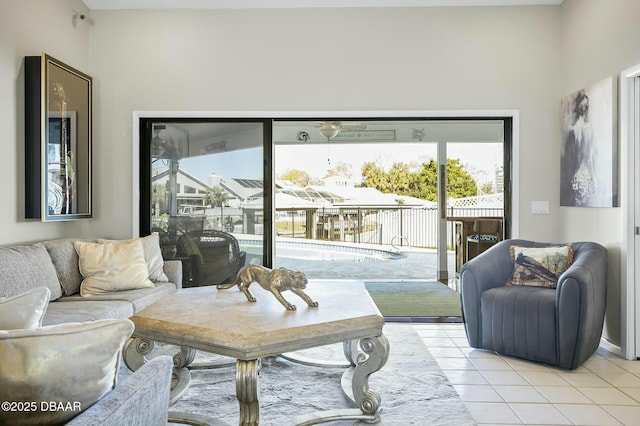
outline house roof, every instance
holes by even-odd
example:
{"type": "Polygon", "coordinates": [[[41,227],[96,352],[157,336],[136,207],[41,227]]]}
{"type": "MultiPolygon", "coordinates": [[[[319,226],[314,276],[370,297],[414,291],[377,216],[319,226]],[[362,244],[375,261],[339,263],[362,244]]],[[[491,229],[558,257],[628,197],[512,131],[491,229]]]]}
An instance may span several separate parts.
{"type": "Polygon", "coordinates": [[[220,180],[220,186],[236,198],[243,200],[258,198],[262,197],[264,185],[262,179],[226,178],[220,180]]]}

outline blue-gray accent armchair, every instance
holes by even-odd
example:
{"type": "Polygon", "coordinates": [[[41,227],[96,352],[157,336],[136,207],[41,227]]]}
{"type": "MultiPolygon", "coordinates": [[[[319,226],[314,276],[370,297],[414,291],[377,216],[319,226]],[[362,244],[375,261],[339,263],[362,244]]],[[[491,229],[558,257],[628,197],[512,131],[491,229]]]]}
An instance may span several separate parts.
{"type": "Polygon", "coordinates": [[[464,324],[470,347],[492,350],[498,353],[569,369],[575,369],[587,360],[598,348],[603,328],[606,303],[607,265],[607,250],[602,245],[592,242],[575,242],[572,265],[560,276],[555,289],[541,287],[505,285],[512,276],[513,270],[509,247],[513,245],[528,247],[545,247],[557,244],[512,239],[502,241],[461,267],[461,298],[464,324]]]}

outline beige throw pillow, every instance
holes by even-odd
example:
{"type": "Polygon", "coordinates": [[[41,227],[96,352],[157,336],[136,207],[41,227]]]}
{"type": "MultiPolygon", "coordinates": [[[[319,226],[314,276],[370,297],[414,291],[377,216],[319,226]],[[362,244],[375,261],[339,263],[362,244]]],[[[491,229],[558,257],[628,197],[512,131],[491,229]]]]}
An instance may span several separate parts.
{"type": "Polygon", "coordinates": [[[92,243],[76,241],[74,245],[79,256],[79,269],[84,278],[80,287],[80,296],[86,296],[103,293],[149,287],[155,286],[149,279],[149,275],[141,240],[133,240],[128,242],[116,243],[92,243]]]}
{"type": "Polygon", "coordinates": [[[164,271],[164,261],[160,247],[159,233],[155,232],[147,236],[135,239],[123,240],[111,240],[101,239],[97,241],[103,243],[107,242],[118,243],[130,242],[135,240],[139,240],[142,242],[145,259],[149,273],[149,279],[154,282],[168,282],[169,280],[164,271]]]}
{"type": "Polygon", "coordinates": [[[0,401],[19,401],[32,404],[23,406],[20,410],[0,410],[0,424],[17,425],[64,424],[88,408],[115,387],[122,347],[135,328],[129,319],[120,319],[46,326],[32,330],[0,331],[0,375],[2,382],[0,389],[0,401]],[[63,409],[49,411],[48,407],[66,407],[63,409]]]}
{"type": "Polygon", "coordinates": [[[51,292],[47,287],[40,287],[17,295],[5,298],[0,298],[0,330],[33,329],[41,326],[48,305],[51,292]]]}

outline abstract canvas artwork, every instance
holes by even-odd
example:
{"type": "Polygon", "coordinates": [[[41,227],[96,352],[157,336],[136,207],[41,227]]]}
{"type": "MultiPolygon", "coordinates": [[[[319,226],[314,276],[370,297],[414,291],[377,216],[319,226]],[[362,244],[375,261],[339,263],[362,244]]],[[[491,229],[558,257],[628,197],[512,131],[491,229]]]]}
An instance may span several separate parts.
{"type": "Polygon", "coordinates": [[[609,77],[587,87],[562,98],[561,103],[562,123],[561,172],[561,206],[596,207],[618,207],[618,160],[616,130],[617,121],[616,117],[617,81],[616,77],[609,77]]]}

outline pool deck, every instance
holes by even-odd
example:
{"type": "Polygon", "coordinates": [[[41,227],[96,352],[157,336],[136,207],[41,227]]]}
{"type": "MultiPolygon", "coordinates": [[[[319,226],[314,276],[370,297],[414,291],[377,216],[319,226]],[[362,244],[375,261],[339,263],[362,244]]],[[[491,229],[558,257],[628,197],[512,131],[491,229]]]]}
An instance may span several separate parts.
{"type": "MultiPolygon", "coordinates": [[[[437,255],[436,250],[410,247],[397,247],[368,244],[361,244],[316,240],[297,239],[278,237],[277,242],[288,249],[280,251],[285,255],[278,255],[278,248],[276,244],[274,266],[304,272],[309,280],[320,281],[383,283],[398,293],[404,293],[408,287],[438,280],[437,255]],[[325,257],[321,250],[334,251],[343,249],[343,254],[325,257]],[[290,248],[302,248],[298,254],[290,248]],[[342,255],[352,252],[353,256],[342,255]]],[[[441,317],[425,312],[423,317],[395,317],[385,316],[385,321],[402,322],[461,322],[461,316],[441,317]]],[[[261,264],[262,257],[259,251],[253,253],[251,249],[259,249],[260,240],[253,236],[239,236],[240,250],[247,249],[247,263],[261,264]]],[[[447,254],[449,278],[445,284],[454,291],[458,292],[458,282],[455,271],[455,252],[449,250],[447,254]]]]}

